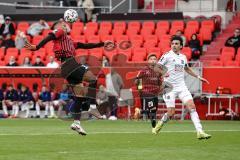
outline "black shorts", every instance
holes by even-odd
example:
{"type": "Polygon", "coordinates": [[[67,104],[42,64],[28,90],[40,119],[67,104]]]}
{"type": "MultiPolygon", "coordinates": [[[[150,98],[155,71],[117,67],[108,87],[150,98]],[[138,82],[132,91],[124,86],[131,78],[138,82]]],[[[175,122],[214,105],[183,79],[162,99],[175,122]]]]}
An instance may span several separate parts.
{"type": "Polygon", "coordinates": [[[62,63],[61,68],[61,74],[63,78],[67,80],[69,84],[71,84],[75,85],[81,83],[84,75],[87,71],[87,69],[83,66],[82,66],[76,61],[74,57],[67,59],[66,61],[62,63]]]}
{"type": "Polygon", "coordinates": [[[158,97],[146,97],[142,98],[142,106],[143,104],[142,109],[144,110],[148,110],[150,112],[153,110],[157,110],[158,104],[158,97]]]}

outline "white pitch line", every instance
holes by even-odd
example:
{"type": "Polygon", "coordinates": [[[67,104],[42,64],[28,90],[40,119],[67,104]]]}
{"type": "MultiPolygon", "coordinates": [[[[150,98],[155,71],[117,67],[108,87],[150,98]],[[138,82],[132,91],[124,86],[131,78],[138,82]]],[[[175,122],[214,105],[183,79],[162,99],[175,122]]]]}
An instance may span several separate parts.
{"type": "MultiPolygon", "coordinates": [[[[75,132],[70,133],[68,132],[64,133],[49,133],[51,134],[45,133],[26,133],[28,134],[22,133],[13,133],[15,134],[9,133],[10,134],[6,133],[0,133],[0,136],[43,136],[60,135],[71,135],[75,133],[75,132]]],[[[117,132],[89,132],[88,134],[117,134],[137,134],[150,133],[152,132],[119,132],[115,131],[117,132]]],[[[161,131],[161,133],[193,133],[197,131],[192,130],[187,130],[185,131],[161,131]]],[[[206,130],[204,131],[211,132],[240,132],[240,130],[206,130]]]]}

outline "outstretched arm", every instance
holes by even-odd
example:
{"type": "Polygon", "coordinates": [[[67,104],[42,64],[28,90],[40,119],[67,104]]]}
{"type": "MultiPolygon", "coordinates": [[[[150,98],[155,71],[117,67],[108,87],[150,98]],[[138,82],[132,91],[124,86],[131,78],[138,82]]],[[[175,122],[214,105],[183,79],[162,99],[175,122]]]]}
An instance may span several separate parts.
{"type": "Polygon", "coordinates": [[[103,47],[104,46],[104,42],[96,43],[84,43],[78,42],[76,45],[76,49],[80,49],[78,48],[85,49],[90,49],[94,48],[103,47]]]}
{"type": "Polygon", "coordinates": [[[44,46],[44,45],[50,41],[55,39],[56,37],[55,38],[54,34],[50,34],[46,37],[40,42],[39,43],[38,45],[34,45],[30,43],[27,41],[26,42],[24,47],[32,51],[35,51],[39,49],[44,46]]]}
{"type": "Polygon", "coordinates": [[[102,47],[112,47],[110,46],[114,45],[114,43],[110,41],[104,41],[106,42],[94,43],[83,43],[79,42],[75,44],[75,48],[77,49],[81,48],[82,49],[90,49],[102,47]]]}
{"type": "Polygon", "coordinates": [[[204,78],[199,75],[198,75],[195,73],[194,72],[190,67],[187,66],[184,68],[186,72],[192,76],[197,78],[202,81],[207,83],[208,84],[209,84],[208,80],[204,78]]]}

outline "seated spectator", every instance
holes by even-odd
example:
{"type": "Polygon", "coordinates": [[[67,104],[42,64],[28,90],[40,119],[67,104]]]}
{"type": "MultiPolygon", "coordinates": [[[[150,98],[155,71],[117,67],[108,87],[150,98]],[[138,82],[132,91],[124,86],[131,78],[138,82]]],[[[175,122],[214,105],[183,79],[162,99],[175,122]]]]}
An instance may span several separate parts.
{"type": "Polygon", "coordinates": [[[52,56],[50,56],[49,59],[49,63],[47,63],[47,67],[52,68],[58,68],[59,66],[60,65],[56,62],[54,57],[52,56]]]}
{"type": "Polygon", "coordinates": [[[54,110],[53,106],[51,102],[51,93],[50,93],[45,85],[43,85],[42,88],[42,90],[39,96],[38,104],[36,104],[36,112],[39,113],[40,113],[40,106],[44,106],[45,108],[45,116],[43,117],[48,118],[48,112],[50,109],[50,117],[52,117],[56,114],[54,114],[54,110]]]}
{"type": "Polygon", "coordinates": [[[5,16],[5,23],[2,24],[0,28],[0,36],[1,36],[5,39],[7,36],[10,37],[15,34],[15,29],[13,23],[12,24],[11,19],[8,15],[6,18],[5,16]]]}
{"type": "Polygon", "coordinates": [[[50,29],[49,25],[48,24],[45,20],[40,19],[39,21],[32,24],[31,25],[28,29],[27,31],[27,35],[28,34],[33,37],[34,36],[41,34],[44,29],[50,29]]]}
{"type": "Polygon", "coordinates": [[[32,65],[30,61],[30,58],[29,57],[25,57],[23,60],[22,66],[25,67],[31,67],[32,65]]]}
{"type": "Polygon", "coordinates": [[[183,47],[187,46],[186,45],[186,37],[184,36],[182,31],[181,30],[177,30],[175,35],[178,36],[180,36],[182,38],[183,42],[183,47]]]}
{"type": "Polygon", "coordinates": [[[29,118],[30,109],[33,108],[34,103],[33,102],[32,94],[25,85],[21,85],[21,89],[19,93],[19,100],[18,104],[21,108],[21,111],[26,111],[26,114],[24,118],[29,118]]]}
{"type": "Polygon", "coordinates": [[[18,63],[16,61],[14,56],[11,56],[9,60],[9,63],[5,66],[18,66],[18,63]]]}
{"type": "Polygon", "coordinates": [[[234,11],[233,8],[233,0],[228,0],[226,8],[226,11],[229,12],[237,11],[237,4],[235,0],[234,11]]]}
{"type": "Polygon", "coordinates": [[[102,85],[100,85],[99,88],[99,90],[96,96],[96,101],[98,106],[97,107],[100,114],[104,116],[105,115],[107,119],[109,117],[111,109],[110,110],[110,105],[108,101],[109,101],[108,95],[104,86],[102,85]]]}
{"type": "Polygon", "coordinates": [[[15,47],[15,44],[12,38],[12,37],[15,33],[15,30],[14,25],[11,21],[11,18],[8,16],[6,16],[5,19],[5,23],[2,24],[0,30],[0,36],[2,40],[1,46],[6,48],[15,47]]]}
{"type": "Polygon", "coordinates": [[[62,87],[62,91],[60,91],[60,93],[58,95],[58,99],[53,101],[53,103],[54,105],[59,107],[58,112],[59,112],[58,115],[60,115],[61,110],[64,109],[67,118],[71,117],[71,115],[69,115],[69,111],[67,107],[67,105],[71,100],[72,94],[69,89],[67,85],[65,84],[63,84],[62,87]]]}
{"type": "Polygon", "coordinates": [[[35,60],[35,63],[32,65],[35,66],[40,67],[45,66],[43,62],[41,61],[41,57],[39,56],[37,56],[35,60]]]}
{"type": "Polygon", "coordinates": [[[17,90],[16,90],[12,87],[14,86],[10,84],[8,87],[5,98],[4,99],[2,102],[2,106],[4,114],[7,117],[9,115],[7,107],[12,107],[12,113],[11,117],[14,118],[18,117],[19,108],[18,103],[18,94],[17,90]]]}
{"type": "Polygon", "coordinates": [[[240,28],[236,28],[234,32],[234,35],[228,38],[226,42],[225,41],[225,46],[230,47],[234,47],[236,52],[237,52],[237,50],[240,46],[240,28]]]}
{"type": "Polygon", "coordinates": [[[32,93],[33,101],[35,108],[36,111],[35,118],[40,118],[40,107],[38,103],[39,97],[38,87],[38,83],[34,83],[32,87],[32,93]]]}
{"type": "Polygon", "coordinates": [[[190,42],[189,40],[188,44],[192,51],[192,58],[194,59],[198,59],[200,57],[201,51],[200,40],[198,39],[196,34],[193,34],[191,37],[190,42]]]}
{"type": "Polygon", "coordinates": [[[25,38],[21,35],[25,34],[19,30],[18,29],[15,39],[15,47],[20,50],[24,47],[25,43],[25,38]]]}

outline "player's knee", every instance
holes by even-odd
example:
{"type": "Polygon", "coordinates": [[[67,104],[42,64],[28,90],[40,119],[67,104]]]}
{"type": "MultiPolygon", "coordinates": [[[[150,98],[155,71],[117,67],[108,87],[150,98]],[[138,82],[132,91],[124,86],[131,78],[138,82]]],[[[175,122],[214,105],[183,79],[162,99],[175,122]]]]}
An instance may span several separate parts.
{"type": "Polygon", "coordinates": [[[191,100],[187,102],[186,105],[189,110],[197,108],[196,107],[194,103],[192,100],[191,100]]]}

